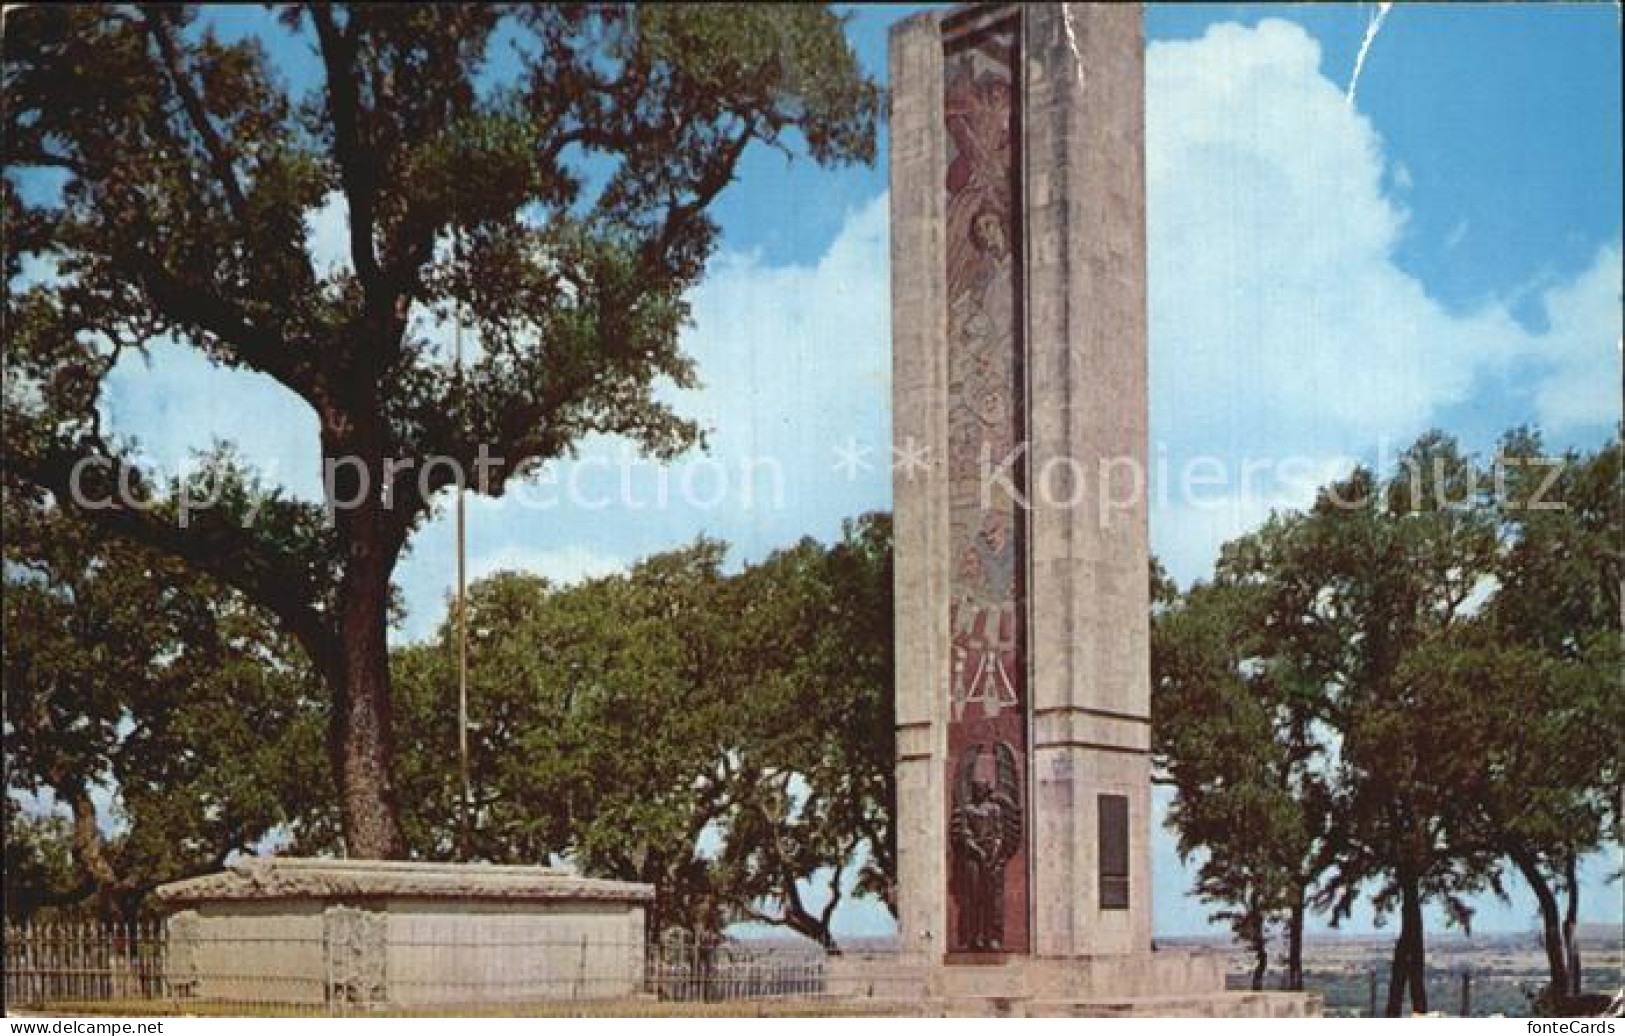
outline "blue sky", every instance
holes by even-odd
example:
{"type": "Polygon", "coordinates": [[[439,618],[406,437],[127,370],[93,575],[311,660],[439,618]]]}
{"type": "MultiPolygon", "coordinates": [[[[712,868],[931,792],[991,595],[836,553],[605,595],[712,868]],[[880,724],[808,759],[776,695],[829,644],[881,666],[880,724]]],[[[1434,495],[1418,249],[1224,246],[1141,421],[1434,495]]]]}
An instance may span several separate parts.
{"type": "MultiPolygon", "coordinates": [[[[1251,458],[1305,457],[1313,481],[1268,466],[1251,484],[1220,487],[1199,499],[1153,500],[1153,547],[1183,583],[1204,575],[1219,545],[1277,508],[1302,504],[1317,478],[1393,453],[1430,425],[1446,428],[1480,451],[1510,425],[1538,424],[1555,446],[1599,444],[1620,418],[1620,23],[1617,5],[1396,6],[1371,44],[1353,106],[1346,89],[1374,4],[1310,6],[1151,6],[1146,15],[1153,456],[1177,471],[1194,456],[1215,456],[1234,470],[1251,458]]],[[[703,533],[727,539],[745,561],[808,534],[829,540],[846,517],[891,506],[885,142],[876,167],[829,171],[756,147],[717,206],[723,245],[694,300],[695,323],[686,340],[706,387],[680,398],[685,411],[713,427],[710,455],[681,461],[667,476],[726,491],[719,507],[523,507],[513,500],[470,504],[470,556],[474,574],[524,567],[561,580],[605,572],[703,533]],[[781,479],[744,472],[746,458],[773,457],[781,479]],[[872,463],[840,471],[835,446],[872,463]]],[[[317,492],[314,415],[260,377],[213,370],[181,349],[157,349],[151,363],[118,370],[108,401],[114,424],[166,465],[217,437],[233,440],[297,493],[317,492]]],[[[451,524],[444,515],[419,533],[397,574],[409,611],[396,641],[425,637],[443,617],[453,569],[451,524]]],[[[1187,881],[1164,832],[1156,831],[1156,928],[1167,935],[1204,930],[1204,908],[1186,898],[1187,881]]],[[[213,12],[222,34],[262,33],[291,83],[313,82],[318,67],[308,47],[253,9],[213,12]]],[[[848,33],[867,69],[884,81],[887,29],[908,7],[855,8],[848,33]]],[[[615,489],[622,446],[588,443],[588,468],[556,470],[595,493],[615,489]]],[[[1587,915],[1618,920],[1620,887],[1601,884],[1618,855],[1590,867],[1587,915]]],[[[332,205],[311,216],[313,250],[336,258],[342,252],[343,208],[332,205]]],[[[1526,929],[1533,908],[1521,887],[1513,904],[1482,903],[1480,928],[1526,929]]],[[[839,930],[876,933],[888,924],[877,906],[858,903],[839,914],[839,930]]],[[[639,499],[650,499],[657,473],[647,466],[631,475],[639,499]]]]}

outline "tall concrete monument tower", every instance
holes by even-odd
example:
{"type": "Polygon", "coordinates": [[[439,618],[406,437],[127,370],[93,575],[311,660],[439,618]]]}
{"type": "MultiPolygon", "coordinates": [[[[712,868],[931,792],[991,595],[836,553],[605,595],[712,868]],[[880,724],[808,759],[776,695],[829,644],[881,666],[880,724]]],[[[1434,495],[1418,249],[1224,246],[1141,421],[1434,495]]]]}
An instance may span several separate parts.
{"type": "Polygon", "coordinates": [[[1150,946],[1148,556],[1147,508],[1136,474],[1144,470],[1147,436],[1142,30],[1136,6],[977,5],[905,22],[892,36],[892,236],[895,432],[899,456],[924,455],[930,466],[899,465],[896,483],[900,934],[906,946],[968,961],[994,954],[1082,955],[1142,952],[1150,946]]]}
{"type": "Polygon", "coordinates": [[[929,971],[929,991],[944,998],[984,996],[1087,1013],[1107,1002],[1185,997],[1190,1013],[1298,1013],[1305,998],[1223,998],[1223,959],[1151,952],[1148,514],[1144,477],[1148,441],[1143,39],[1137,4],[974,4],[905,19],[891,33],[891,204],[894,377],[899,935],[904,951],[929,971]]]}

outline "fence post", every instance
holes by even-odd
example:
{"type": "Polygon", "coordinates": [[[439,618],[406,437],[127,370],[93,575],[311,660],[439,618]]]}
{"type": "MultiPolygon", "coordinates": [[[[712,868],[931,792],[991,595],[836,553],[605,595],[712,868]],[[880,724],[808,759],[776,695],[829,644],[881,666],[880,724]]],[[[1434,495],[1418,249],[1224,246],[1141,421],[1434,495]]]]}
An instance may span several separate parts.
{"type": "Polygon", "coordinates": [[[1470,968],[1463,970],[1461,977],[1460,1012],[1460,1017],[1466,1018],[1472,1016],[1471,1003],[1471,986],[1472,974],[1470,968]]]}
{"type": "Polygon", "coordinates": [[[589,949],[587,936],[583,935],[580,941],[577,974],[572,995],[573,999],[583,999],[588,982],[588,955],[589,949]]]}
{"type": "Polygon", "coordinates": [[[1377,972],[1375,968],[1368,968],[1369,986],[1369,1000],[1368,1017],[1378,1017],[1378,983],[1377,972]]]}

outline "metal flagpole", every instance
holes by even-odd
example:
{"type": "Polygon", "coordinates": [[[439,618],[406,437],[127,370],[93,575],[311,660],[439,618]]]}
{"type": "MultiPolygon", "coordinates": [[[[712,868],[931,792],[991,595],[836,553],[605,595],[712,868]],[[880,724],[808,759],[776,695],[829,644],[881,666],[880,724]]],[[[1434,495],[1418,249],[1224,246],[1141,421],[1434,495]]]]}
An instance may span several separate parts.
{"type": "MultiPolygon", "coordinates": [[[[471,855],[472,813],[472,793],[469,761],[468,654],[466,602],[466,572],[465,487],[460,477],[456,484],[455,520],[456,530],[456,579],[458,662],[458,738],[461,803],[459,820],[460,834],[460,856],[466,862],[471,855]]],[[[461,303],[454,300],[454,334],[455,372],[460,407],[463,403],[463,357],[461,303]]],[[[460,232],[454,230],[456,250],[460,259],[460,232]]]]}

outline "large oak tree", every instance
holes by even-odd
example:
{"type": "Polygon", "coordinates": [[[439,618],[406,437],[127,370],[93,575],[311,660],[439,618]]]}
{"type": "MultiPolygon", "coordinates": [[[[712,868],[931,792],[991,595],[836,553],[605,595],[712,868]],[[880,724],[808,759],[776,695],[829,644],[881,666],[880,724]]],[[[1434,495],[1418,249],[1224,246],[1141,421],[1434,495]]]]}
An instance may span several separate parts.
{"type": "Polygon", "coordinates": [[[386,618],[392,571],[412,533],[461,471],[474,490],[495,496],[590,433],[623,434],[660,456],[693,444],[697,431],[656,396],[661,381],[691,385],[694,371],[678,345],[686,303],[718,236],[708,210],[754,141],[834,164],[872,159],[878,102],[832,14],[819,6],[441,5],[287,6],[281,20],[319,58],[320,80],[304,92],[288,84],[257,40],[222,41],[181,7],[88,5],[10,11],[5,32],[6,276],[13,283],[29,256],[50,261],[55,274],[8,296],[4,443],[7,480],[109,532],[181,559],[265,608],[306,650],[332,696],[331,748],[349,853],[366,858],[404,853],[394,776],[386,618]],[[215,506],[182,526],[140,506],[163,493],[156,479],[129,464],[129,443],[101,427],[101,386],[120,358],[166,337],[200,350],[216,365],[259,372],[309,404],[318,418],[327,507],[278,498],[249,522],[243,507],[215,506]],[[348,262],[322,269],[306,244],[312,213],[337,199],[348,216],[348,262]],[[457,307],[481,346],[458,375],[429,325],[457,307]],[[122,475],[129,491],[106,508],[81,506],[106,500],[122,475]]]}
{"type": "Polygon", "coordinates": [[[1195,894],[1216,907],[1210,919],[1225,922],[1254,955],[1252,989],[1264,988],[1272,930],[1283,929],[1287,941],[1285,989],[1303,989],[1303,938],[1309,895],[1319,875],[1320,840],[1329,821],[1324,773],[1326,750],[1319,737],[1326,696],[1271,621],[1272,611],[1293,595],[1276,561],[1299,524],[1290,517],[1273,516],[1263,527],[1224,546],[1212,583],[1198,583],[1183,595],[1153,563],[1152,668],[1153,729],[1160,775],[1174,790],[1168,816],[1182,858],[1196,866],[1195,894]]]}
{"type": "Polygon", "coordinates": [[[1311,510],[1280,515],[1225,546],[1212,579],[1179,596],[1162,580],[1152,642],[1160,761],[1176,795],[1170,815],[1183,851],[1204,850],[1197,892],[1218,904],[1259,956],[1261,978],[1268,923],[1278,914],[1300,932],[1305,908],[1327,910],[1335,924],[1368,894],[1378,914],[1399,914],[1386,1011],[1427,1010],[1424,905],[1436,902],[1461,926],[1470,922],[1470,896],[1483,889],[1501,892],[1510,871],[1529,883],[1538,906],[1551,983],[1540,1009],[1569,1014],[1582,1007],[1577,939],[1580,861],[1617,838],[1625,722],[1619,691],[1622,564],[1619,440],[1593,453],[1547,457],[1537,435],[1518,429],[1504,438],[1493,464],[1476,460],[1439,432],[1421,436],[1384,478],[1365,467],[1323,488],[1311,510]]]}
{"type": "Polygon", "coordinates": [[[444,760],[456,753],[457,731],[445,703],[455,684],[452,622],[443,624],[435,641],[396,649],[393,658],[399,708],[405,829],[415,852],[447,855],[461,842],[471,857],[509,863],[566,855],[586,872],[651,883],[657,894],[647,919],[652,937],[679,930],[713,936],[730,921],[751,920],[781,925],[835,950],[834,912],[852,890],[895,902],[890,516],[875,514],[848,523],[839,542],[826,546],[807,538],[733,574],[723,571],[724,545],[708,540],[649,557],[625,572],[562,588],[529,574],[497,573],[470,588],[473,717],[470,750],[473,816],[462,816],[460,787],[444,760]]]}

